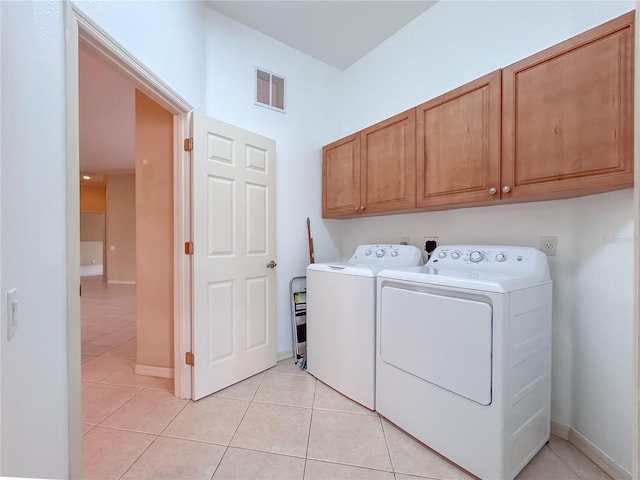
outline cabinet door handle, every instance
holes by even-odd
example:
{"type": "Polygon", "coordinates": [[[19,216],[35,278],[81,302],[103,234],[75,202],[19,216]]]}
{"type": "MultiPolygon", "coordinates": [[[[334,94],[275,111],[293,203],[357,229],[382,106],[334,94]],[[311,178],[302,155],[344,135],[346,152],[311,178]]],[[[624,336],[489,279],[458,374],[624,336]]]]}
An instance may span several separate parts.
{"type": "Polygon", "coordinates": [[[503,185],[502,192],[505,193],[509,193],[511,191],[511,187],[507,185],[505,185],[504,187],[503,185]]]}
{"type": "Polygon", "coordinates": [[[363,212],[365,210],[365,206],[360,206],[360,212],[363,212]]]}
{"type": "Polygon", "coordinates": [[[488,194],[495,195],[497,193],[497,189],[495,187],[491,187],[492,188],[489,188],[488,192],[490,193],[488,194]]]}
{"type": "Polygon", "coordinates": [[[359,206],[355,206],[355,212],[359,212],[360,208],[359,206]]]}

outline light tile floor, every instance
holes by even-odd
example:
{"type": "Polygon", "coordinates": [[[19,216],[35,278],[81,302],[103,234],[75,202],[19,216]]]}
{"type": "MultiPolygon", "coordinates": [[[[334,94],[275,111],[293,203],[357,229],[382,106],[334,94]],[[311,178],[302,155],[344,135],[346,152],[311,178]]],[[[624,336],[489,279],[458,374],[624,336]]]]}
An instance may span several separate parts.
{"type": "MultiPolygon", "coordinates": [[[[135,286],[107,285],[94,276],[82,279],[83,466],[85,479],[214,479],[274,479],[323,480],[327,479],[416,480],[423,478],[449,480],[474,478],[418,442],[376,414],[353,402],[297,368],[291,360],[282,361],[272,368],[197,402],[174,398],[172,380],[135,375],[135,286]]],[[[611,480],[607,475],[566,441],[553,438],[521,473],[517,480],[611,480]]]]}

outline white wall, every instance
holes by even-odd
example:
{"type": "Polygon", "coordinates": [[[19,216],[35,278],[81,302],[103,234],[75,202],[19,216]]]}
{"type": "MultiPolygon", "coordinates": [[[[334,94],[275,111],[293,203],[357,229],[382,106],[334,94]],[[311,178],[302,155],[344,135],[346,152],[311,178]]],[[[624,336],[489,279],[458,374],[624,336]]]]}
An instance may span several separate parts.
{"type": "MultiPolygon", "coordinates": [[[[343,256],[348,257],[357,244],[373,242],[399,242],[401,236],[409,236],[413,244],[420,245],[423,236],[439,236],[441,243],[499,243],[538,246],[540,235],[557,235],[559,239],[559,256],[549,259],[554,286],[552,418],[575,429],[627,471],[631,471],[632,374],[633,274],[633,231],[632,190],[626,190],[570,200],[464,209],[343,221],[343,256]]],[[[491,71],[505,66],[628,11],[634,7],[634,2],[472,2],[444,1],[436,5],[346,71],[344,75],[342,136],[362,128],[425,101],[491,71]]]]}
{"type": "Polygon", "coordinates": [[[291,351],[291,326],[289,296],[289,282],[292,277],[304,275],[308,260],[306,229],[306,218],[310,216],[316,251],[316,261],[327,261],[340,257],[340,222],[321,222],[321,147],[340,135],[338,119],[341,72],[213,11],[207,13],[207,81],[206,114],[276,140],[277,226],[278,352],[291,351]],[[286,114],[254,105],[254,69],[256,65],[286,78],[286,114]]]}
{"type": "Polygon", "coordinates": [[[1,268],[0,286],[2,323],[0,330],[1,358],[2,475],[30,477],[65,478],[68,473],[67,357],[65,225],[65,120],[63,6],[62,2],[2,2],[0,37],[2,63],[0,101],[2,142],[1,147],[1,268]],[[7,341],[5,291],[18,288],[18,332],[11,341],[7,341]]]}
{"type": "Polygon", "coordinates": [[[170,1],[151,0],[147,1],[126,0],[120,1],[105,1],[82,0],[73,2],[104,30],[108,33],[134,56],[198,110],[204,107],[205,78],[204,33],[204,13],[207,8],[203,2],[182,0],[170,1]]]}

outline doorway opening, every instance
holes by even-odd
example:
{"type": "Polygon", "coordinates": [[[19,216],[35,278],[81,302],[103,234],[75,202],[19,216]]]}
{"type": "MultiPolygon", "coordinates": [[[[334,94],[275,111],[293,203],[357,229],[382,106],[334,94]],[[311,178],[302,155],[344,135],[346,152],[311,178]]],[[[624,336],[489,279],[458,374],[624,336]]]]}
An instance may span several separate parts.
{"type": "MultiPolygon", "coordinates": [[[[68,354],[69,376],[68,392],[69,404],[69,477],[82,477],[81,433],[81,334],[80,285],[80,192],[78,175],[80,171],[80,90],[79,86],[80,48],[89,47],[134,85],[133,96],[138,91],[166,110],[170,118],[172,177],[170,188],[163,194],[172,198],[171,211],[171,252],[167,255],[172,277],[164,280],[173,287],[173,304],[168,316],[174,319],[172,351],[174,366],[173,392],[179,398],[191,398],[191,384],[190,367],[184,363],[185,353],[191,349],[191,310],[190,295],[191,261],[179,247],[190,238],[190,180],[189,153],[182,150],[183,139],[190,136],[191,106],[104,32],[78,8],[68,2],[66,9],[67,62],[66,67],[67,89],[67,211],[66,215],[67,233],[67,260],[68,354]]],[[[109,223],[107,219],[104,247],[108,256],[111,246],[109,242],[109,223]]],[[[110,173],[127,174],[127,166],[110,173]]],[[[109,258],[105,258],[106,274],[110,274],[109,258]]],[[[114,128],[113,121],[104,128],[114,128]]],[[[131,133],[136,128],[131,124],[131,133]]],[[[114,145],[120,141],[117,136],[114,145]]]]}

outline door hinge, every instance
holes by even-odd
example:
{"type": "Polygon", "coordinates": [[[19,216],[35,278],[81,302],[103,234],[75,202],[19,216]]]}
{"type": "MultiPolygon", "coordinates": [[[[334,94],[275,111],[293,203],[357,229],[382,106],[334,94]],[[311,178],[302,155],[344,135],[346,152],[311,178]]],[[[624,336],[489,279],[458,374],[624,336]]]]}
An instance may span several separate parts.
{"type": "Polygon", "coordinates": [[[184,150],[185,152],[189,152],[193,150],[193,138],[187,138],[185,139],[184,140],[184,150]]]}
{"type": "Polygon", "coordinates": [[[186,352],[185,359],[186,364],[192,366],[194,366],[194,354],[191,352],[186,352]]]}
{"type": "Polygon", "coordinates": [[[193,242],[192,242],[188,241],[190,242],[185,242],[184,247],[185,251],[185,255],[193,255],[193,248],[194,250],[193,242]]]}

